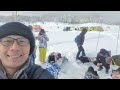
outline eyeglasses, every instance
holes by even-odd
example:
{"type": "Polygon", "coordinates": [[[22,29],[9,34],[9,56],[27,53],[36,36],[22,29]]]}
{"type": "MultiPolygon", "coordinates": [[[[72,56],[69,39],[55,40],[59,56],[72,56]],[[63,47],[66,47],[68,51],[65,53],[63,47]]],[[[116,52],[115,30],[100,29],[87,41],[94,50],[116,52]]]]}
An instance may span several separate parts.
{"type": "Polygon", "coordinates": [[[0,40],[1,44],[4,46],[12,46],[13,45],[15,40],[17,41],[18,45],[23,46],[25,46],[29,44],[29,40],[25,38],[21,38],[15,39],[10,37],[6,37],[1,39],[0,40]]]}

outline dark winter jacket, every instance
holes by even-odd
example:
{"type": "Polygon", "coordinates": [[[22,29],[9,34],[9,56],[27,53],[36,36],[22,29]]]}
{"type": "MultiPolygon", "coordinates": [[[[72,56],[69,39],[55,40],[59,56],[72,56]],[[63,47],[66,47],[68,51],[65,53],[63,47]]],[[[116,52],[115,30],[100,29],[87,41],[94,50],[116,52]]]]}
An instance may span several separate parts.
{"type": "Polygon", "coordinates": [[[85,28],[84,27],[81,33],[80,33],[78,37],[78,41],[77,45],[79,46],[83,45],[85,37],[86,32],[87,34],[87,29],[85,28]]]}
{"type": "Polygon", "coordinates": [[[103,49],[101,49],[99,53],[97,55],[96,59],[98,63],[106,63],[105,60],[106,56],[110,56],[109,52],[107,50],[103,49]]]}
{"type": "Polygon", "coordinates": [[[0,66],[0,79],[54,79],[54,76],[50,74],[47,70],[44,69],[40,66],[35,64],[31,64],[29,59],[28,61],[27,59],[27,62],[23,65],[25,66],[21,67],[21,69],[16,72],[12,78],[8,78],[5,71],[2,66],[2,63],[0,66]]]}
{"type": "Polygon", "coordinates": [[[105,57],[104,56],[100,56],[98,53],[96,59],[98,63],[107,63],[105,61],[105,57]]]}
{"type": "Polygon", "coordinates": [[[85,37],[84,34],[81,33],[78,37],[78,41],[77,45],[79,46],[83,45],[85,37]]]}

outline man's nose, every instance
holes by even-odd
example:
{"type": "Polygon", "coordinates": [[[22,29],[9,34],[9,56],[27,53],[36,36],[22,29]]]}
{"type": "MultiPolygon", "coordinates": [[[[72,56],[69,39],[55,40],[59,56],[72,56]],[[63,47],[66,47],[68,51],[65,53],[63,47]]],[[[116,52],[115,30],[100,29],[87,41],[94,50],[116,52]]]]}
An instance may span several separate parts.
{"type": "Polygon", "coordinates": [[[17,41],[15,39],[12,46],[11,45],[11,50],[15,50],[16,51],[20,50],[20,47],[17,41]]]}

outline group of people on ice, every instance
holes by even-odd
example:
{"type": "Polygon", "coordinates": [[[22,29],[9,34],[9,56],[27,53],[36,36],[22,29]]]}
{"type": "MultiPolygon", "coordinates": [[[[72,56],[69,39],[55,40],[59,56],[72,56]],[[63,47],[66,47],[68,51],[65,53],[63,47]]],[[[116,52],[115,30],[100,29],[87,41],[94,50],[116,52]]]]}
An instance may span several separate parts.
{"type": "MultiPolygon", "coordinates": [[[[94,61],[91,60],[91,58],[86,56],[85,51],[83,47],[83,44],[85,39],[85,35],[87,32],[88,31],[87,28],[83,28],[83,29],[79,35],[77,37],[76,35],[75,42],[77,44],[78,50],[76,57],[77,62],[78,61],[81,61],[83,63],[90,62],[92,61],[94,65],[95,65],[100,68],[97,70],[100,71],[103,69],[104,66],[105,70],[105,71],[108,75],[111,64],[112,65],[118,66],[117,67],[119,68],[115,70],[114,69],[111,75],[112,78],[115,79],[120,79],[120,55],[117,55],[111,56],[111,53],[105,49],[104,48],[99,51],[96,57],[96,60],[94,61]],[[81,57],[80,54],[80,53],[82,53],[81,57]]],[[[84,78],[86,79],[90,78],[88,79],[94,79],[92,78],[97,79],[98,79],[100,78],[98,74],[97,75],[97,71],[94,71],[94,69],[91,65],[88,69],[88,71],[86,73],[84,78]]]]}

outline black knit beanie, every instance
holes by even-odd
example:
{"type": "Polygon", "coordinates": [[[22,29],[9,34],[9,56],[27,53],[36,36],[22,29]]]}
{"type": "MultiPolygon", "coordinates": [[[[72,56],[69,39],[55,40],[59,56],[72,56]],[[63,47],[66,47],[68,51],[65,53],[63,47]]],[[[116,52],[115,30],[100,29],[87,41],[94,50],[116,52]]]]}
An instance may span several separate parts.
{"type": "Polygon", "coordinates": [[[30,53],[28,54],[32,54],[33,50],[34,52],[35,44],[35,40],[32,32],[29,27],[19,22],[9,22],[5,24],[0,27],[0,39],[6,36],[11,35],[18,35],[22,36],[26,38],[30,41],[30,53]]]}

